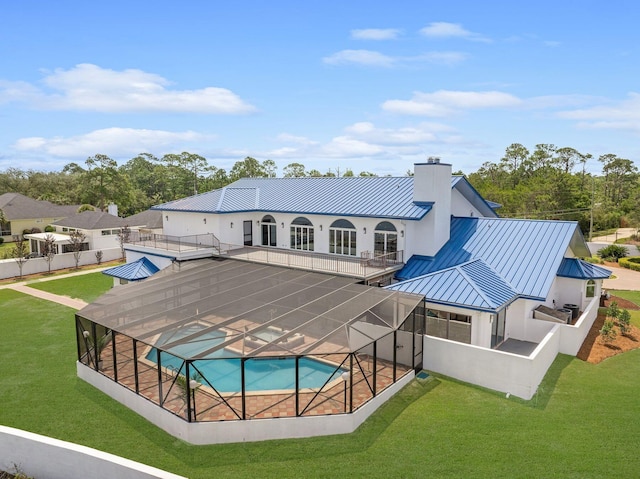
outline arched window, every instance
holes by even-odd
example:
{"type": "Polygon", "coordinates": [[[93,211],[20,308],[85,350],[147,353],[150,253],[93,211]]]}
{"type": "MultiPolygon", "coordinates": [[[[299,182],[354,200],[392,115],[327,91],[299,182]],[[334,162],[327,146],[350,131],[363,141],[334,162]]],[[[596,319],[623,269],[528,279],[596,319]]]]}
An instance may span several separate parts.
{"type": "Polygon", "coordinates": [[[265,246],[277,246],[276,227],[276,222],[274,218],[270,215],[265,215],[261,221],[262,245],[265,246]]]}
{"type": "Polygon", "coordinates": [[[586,286],[586,297],[591,298],[595,296],[595,287],[596,285],[594,280],[588,280],[586,286]]]}
{"type": "Polygon", "coordinates": [[[387,221],[381,221],[376,227],[374,233],[374,252],[376,256],[387,255],[390,260],[396,260],[397,252],[397,231],[394,225],[387,221]]]}
{"type": "Polygon", "coordinates": [[[298,217],[292,221],[290,228],[290,245],[291,249],[294,249],[310,251],[314,251],[314,230],[313,225],[306,217],[298,217]]]}
{"type": "Polygon", "coordinates": [[[329,253],[354,256],[356,255],[356,230],[354,225],[349,220],[340,219],[335,221],[330,225],[329,236],[329,253]]]}

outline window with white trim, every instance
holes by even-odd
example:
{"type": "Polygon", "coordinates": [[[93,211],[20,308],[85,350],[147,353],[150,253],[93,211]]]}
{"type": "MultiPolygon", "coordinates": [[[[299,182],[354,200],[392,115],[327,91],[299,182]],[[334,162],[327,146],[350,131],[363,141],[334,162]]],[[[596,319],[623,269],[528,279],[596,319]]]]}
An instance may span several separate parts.
{"type": "Polygon", "coordinates": [[[354,225],[349,221],[344,219],[340,219],[333,222],[330,227],[329,234],[329,252],[335,254],[355,256],[356,254],[356,230],[354,225]]]}
{"type": "Polygon", "coordinates": [[[290,228],[290,245],[291,249],[294,249],[308,251],[314,251],[314,230],[313,225],[306,217],[298,217],[292,221],[290,228]]]}

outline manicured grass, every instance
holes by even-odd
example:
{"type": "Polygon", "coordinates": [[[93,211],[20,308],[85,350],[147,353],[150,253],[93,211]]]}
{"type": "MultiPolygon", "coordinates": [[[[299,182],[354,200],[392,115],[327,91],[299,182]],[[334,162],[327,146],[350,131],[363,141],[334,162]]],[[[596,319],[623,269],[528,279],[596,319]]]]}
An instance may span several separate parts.
{"type": "Polygon", "coordinates": [[[113,278],[98,272],[82,275],[62,278],[48,281],[36,282],[30,282],[27,286],[37,289],[60,295],[81,299],[87,302],[91,302],[111,288],[113,284],[113,278]]]}
{"type": "Polygon", "coordinates": [[[640,349],[592,365],[567,356],[558,356],[533,400],[528,402],[440,377],[423,382],[414,381],[379,410],[355,434],[308,439],[211,446],[192,446],[170,436],[77,378],[75,372],[76,353],[73,310],[9,290],[0,290],[0,405],[0,423],[100,449],[192,478],[231,477],[235,478],[364,477],[370,478],[475,477],[636,477],[640,463],[636,448],[640,434],[640,423],[637,419],[637,399],[640,394],[640,349]]]}

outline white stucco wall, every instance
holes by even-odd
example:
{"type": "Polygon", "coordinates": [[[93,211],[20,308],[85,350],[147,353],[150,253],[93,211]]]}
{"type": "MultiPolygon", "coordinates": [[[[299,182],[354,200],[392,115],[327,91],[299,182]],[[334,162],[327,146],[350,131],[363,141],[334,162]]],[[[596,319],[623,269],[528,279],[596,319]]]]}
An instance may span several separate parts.
{"type": "Polygon", "coordinates": [[[355,226],[357,258],[365,251],[374,252],[374,232],[377,225],[383,221],[388,221],[396,228],[398,239],[398,250],[405,251],[405,227],[402,221],[394,219],[324,215],[303,215],[287,213],[254,212],[222,214],[217,215],[197,213],[165,212],[163,218],[170,218],[164,221],[164,234],[175,236],[185,236],[197,234],[212,233],[223,243],[238,245],[244,245],[243,221],[251,221],[252,227],[253,245],[258,246],[262,243],[262,218],[268,214],[274,218],[276,226],[276,240],[278,248],[290,249],[290,229],[292,221],[301,216],[305,217],[314,225],[314,252],[329,253],[329,229],[331,224],[338,219],[344,219],[349,221],[355,226]]]}
{"type": "Polygon", "coordinates": [[[101,479],[185,479],[184,477],[120,457],[87,447],[12,428],[0,425],[0,470],[11,472],[20,472],[28,477],[54,479],[82,479],[86,478],[101,479]],[[19,471],[15,471],[14,467],[18,467],[19,471]]]}
{"type": "Polygon", "coordinates": [[[410,382],[415,377],[413,370],[352,413],[321,416],[242,420],[190,423],[155,405],[147,399],[120,385],[77,361],[77,373],[79,377],[139,414],[152,423],[174,436],[192,444],[203,445],[291,438],[297,438],[350,433],[354,431],[377,409],[410,382]]]}
{"type": "MultiPolygon", "coordinates": [[[[48,271],[49,267],[44,258],[31,258],[23,265],[23,275],[42,273],[48,271]]],[[[75,267],[75,261],[73,253],[61,253],[54,256],[51,263],[51,271],[68,268],[75,267]]],[[[11,278],[19,275],[19,269],[15,259],[7,259],[5,260],[0,260],[0,279],[11,278]]],[[[121,251],[119,247],[102,250],[103,254],[102,262],[116,260],[121,258],[121,251]]],[[[94,249],[87,251],[83,251],[80,257],[79,264],[81,266],[97,263],[94,249]]]]}
{"type": "Polygon", "coordinates": [[[476,208],[456,189],[451,189],[451,215],[461,217],[479,217],[483,216],[481,212],[476,208]]]}

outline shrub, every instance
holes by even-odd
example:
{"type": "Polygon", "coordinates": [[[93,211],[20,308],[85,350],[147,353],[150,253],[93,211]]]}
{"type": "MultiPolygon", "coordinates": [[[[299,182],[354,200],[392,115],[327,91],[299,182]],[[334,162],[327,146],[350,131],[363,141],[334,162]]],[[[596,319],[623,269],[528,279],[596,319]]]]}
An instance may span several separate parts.
{"type": "Polygon", "coordinates": [[[618,262],[619,266],[636,271],[640,271],[640,257],[632,257],[630,258],[620,258],[618,262]]]}
{"type": "Polygon", "coordinates": [[[584,260],[585,261],[589,263],[598,264],[603,264],[604,262],[601,258],[597,257],[585,257],[584,260]]]}
{"type": "Polygon", "coordinates": [[[43,231],[39,228],[36,227],[32,228],[30,232],[34,234],[39,233],[40,233],[43,231]]]}
{"type": "Polygon", "coordinates": [[[621,258],[626,257],[628,253],[626,248],[623,246],[613,244],[606,247],[600,249],[597,254],[602,258],[606,260],[611,259],[616,262],[621,258]]]}
{"type": "Polygon", "coordinates": [[[619,329],[621,334],[624,335],[630,332],[631,328],[630,320],[631,316],[628,310],[624,309],[619,312],[618,318],[618,323],[619,329]]]}
{"type": "Polygon", "coordinates": [[[612,301],[606,311],[606,316],[612,320],[613,321],[615,321],[619,316],[621,311],[616,301],[612,301]]]}
{"type": "Polygon", "coordinates": [[[603,325],[599,332],[600,334],[600,338],[601,342],[605,343],[609,343],[615,340],[617,335],[615,328],[615,323],[611,320],[605,320],[603,325]]]}
{"type": "Polygon", "coordinates": [[[22,235],[31,234],[32,230],[28,228],[26,229],[24,229],[22,233],[24,234],[22,235]]]}
{"type": "Polygon", "coordinates": [[[0,237],[0,245],[4,243],[4,238],[2,237],[0,237]]]}
{"type": "Polygon", "coordinates": [[[51,226],[52,225],[48,225],[44,228],[44,232],[55,232],[55,227],[51,226]]]}

